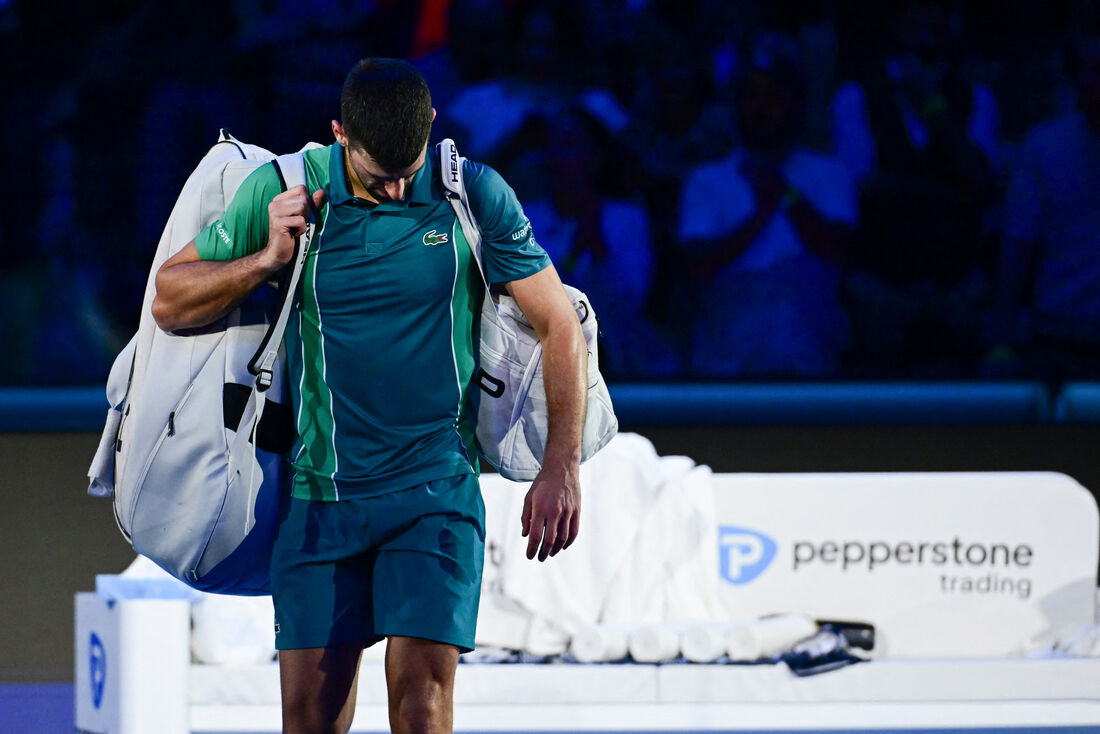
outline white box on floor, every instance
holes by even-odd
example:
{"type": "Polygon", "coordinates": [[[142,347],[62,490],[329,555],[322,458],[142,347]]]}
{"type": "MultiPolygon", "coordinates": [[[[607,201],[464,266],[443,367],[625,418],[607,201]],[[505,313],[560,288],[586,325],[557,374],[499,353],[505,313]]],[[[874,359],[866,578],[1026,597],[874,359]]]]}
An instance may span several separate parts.
{"type": "Polygon", "coordinates": [[[190,730],[187,689],[190,664],[190,602],[177,599],[143,599],[108,601],[91,592],[76,595],[75,677],[76,726],[78,730],[100,734],[188,734],[190,730]]]}

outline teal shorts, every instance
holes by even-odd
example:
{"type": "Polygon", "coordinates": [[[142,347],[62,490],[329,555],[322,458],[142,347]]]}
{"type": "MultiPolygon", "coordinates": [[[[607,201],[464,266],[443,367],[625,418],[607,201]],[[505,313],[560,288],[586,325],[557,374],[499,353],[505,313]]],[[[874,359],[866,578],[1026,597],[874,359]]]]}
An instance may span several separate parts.
{"type": "Polygon", "coordinates": [[[466,652],[473,648],[483,566],[485,511],[476,475],[468,474],[428,482],[413,488],[373,497],[324,502],[285,497],[273,553],[271,571],[277,650],[360,644],[367,647],[387,636],[408,636],[450,644],[466,652]]]}

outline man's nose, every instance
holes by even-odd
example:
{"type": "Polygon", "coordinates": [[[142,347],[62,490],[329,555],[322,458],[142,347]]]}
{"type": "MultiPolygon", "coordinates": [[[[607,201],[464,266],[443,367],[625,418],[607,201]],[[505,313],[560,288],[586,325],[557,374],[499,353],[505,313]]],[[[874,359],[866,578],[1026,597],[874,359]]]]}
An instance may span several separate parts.
{"type": "Polygon", "coordinates": [[[405,190],[405,179],[398,179],[394,181],[387,181],[384,185],[384,189],[388,197],[393,200],[401,200],[404,198],[405,190]]]}

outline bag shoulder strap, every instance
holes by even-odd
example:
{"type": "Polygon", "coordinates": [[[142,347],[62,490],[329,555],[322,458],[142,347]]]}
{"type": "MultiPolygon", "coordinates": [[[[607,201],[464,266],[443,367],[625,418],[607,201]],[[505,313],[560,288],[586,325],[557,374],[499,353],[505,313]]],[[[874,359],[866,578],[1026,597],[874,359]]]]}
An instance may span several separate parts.
{"type": "MultiPolygon", "coordinates": [[[[245,404],[234,438],[229,446],[228,457],[230,478],[247,470],[249,474],[246,485],[248,487],[246,533],[255,525],[255,498],[261,484],[254,479],[257,464],[254,458],[255,438],[266,405],[266,392],[271,386],[284,332],[289,318],[296,290],[316,227],[316,213],[311,211],[305,232],[296,238],[292,266],[281,287],[282,304],[277,317],[270,326],[261,344],[248,366],[250,372],[256,376],[256,381],[245,404]]],[[[303,152],[277,156],[272,162],[283,186],[283,190],[306,184],[303,152]]]]}
{"type": "MultiPolygon", "coordinates": [[[[291,263],[292,267],[282,281],[280,289],[281,306],[277,318],[273,320],[264,338],[248,366],[249,372],[257,377],[256,387],[261,393],[270,387],[275,363],[289,317],[294,297],[316,225],[316,216],[311,214],[304,233],[296,239],[294,254],[291,263]]],[[[284,191],[299,185],[306,185],[304,158],[302,151],[276,157],[272,162],[278,175],[284,191]]]]}
{"type": "Polygon", "coordinates": [[[454,141],[448,138],[436,145],[440,156],[441,176],[445,195],[452,205],[478,268],[479,273],[485,286],[486,298],[489,298],[490,289],[481,256],[482,235],[480,227],[471,207],[464,180],[464,164],[466,159],[458,154],[454,141]]]}

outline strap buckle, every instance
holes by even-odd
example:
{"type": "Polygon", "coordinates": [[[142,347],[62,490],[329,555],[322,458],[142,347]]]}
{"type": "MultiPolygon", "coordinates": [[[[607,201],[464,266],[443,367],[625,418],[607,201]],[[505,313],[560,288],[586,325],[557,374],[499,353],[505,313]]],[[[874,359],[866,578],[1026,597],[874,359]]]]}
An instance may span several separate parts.
{"type": "Polygon", "coordinates": [[[272,369],[263,366],[258,372],[256,383],[258,392],[264,392],[269,389],[272,383],[274,374],[272,369]]]}

